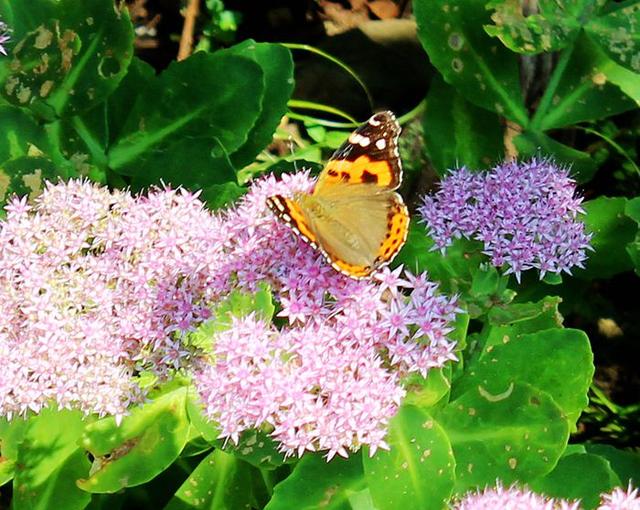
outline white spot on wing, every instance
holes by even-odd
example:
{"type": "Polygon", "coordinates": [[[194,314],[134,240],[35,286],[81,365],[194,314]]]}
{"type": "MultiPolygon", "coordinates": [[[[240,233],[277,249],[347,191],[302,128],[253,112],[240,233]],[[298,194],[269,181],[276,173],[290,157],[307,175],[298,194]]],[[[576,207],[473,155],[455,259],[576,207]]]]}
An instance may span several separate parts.
{"type": "Polygon", "coordinates": [[[359,142],[358,142],[361,147],[367,147],[370,143],[370,138],[361,136],[359,142]]]}
{"type": "Polygon", "coordinates": [[[376,147],[380,150],[382,150],[386,148],[386,141],[383,137],[375,142],[376,147]]]}

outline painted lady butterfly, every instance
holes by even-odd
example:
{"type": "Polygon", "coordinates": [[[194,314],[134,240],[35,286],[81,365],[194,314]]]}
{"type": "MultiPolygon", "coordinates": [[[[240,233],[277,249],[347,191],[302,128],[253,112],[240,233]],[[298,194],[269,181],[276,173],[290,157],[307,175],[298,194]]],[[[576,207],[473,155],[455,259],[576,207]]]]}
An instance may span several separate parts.
{"type": "Polygon", "coordinates": [[[312,193],[296,193],[291,199],[277,194],[266,201],[270,209],[296,233],[313,247],[320,250],[335,269],[353,278],[364,278],[379,268],[391,262],[406,241],[409,223],[409,215],[401,196],[395,192],[402,180],[402,169],[398,149],[398,139],[401,129],[393,113],[386,111],[374,115],[350,135],[348,139],[334,154],[321,173],[312,193]]]}

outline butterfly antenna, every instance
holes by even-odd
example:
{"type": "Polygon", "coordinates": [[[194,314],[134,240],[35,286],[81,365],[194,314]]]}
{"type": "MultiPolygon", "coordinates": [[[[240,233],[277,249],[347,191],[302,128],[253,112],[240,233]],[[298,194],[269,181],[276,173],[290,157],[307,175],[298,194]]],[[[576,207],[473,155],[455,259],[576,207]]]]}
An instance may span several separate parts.
{"type": "MultiPolygon", "coordinates": [[[[288,139],[289,148],[291,156],[293,156],[295,152],[294,150],[295,144],[293,137],[293,135],[289,134],[288,139]]],[[[297,161],[296,159],[293,159],[293,163],[294,169],[296,173],[298,172],[297,161]]]]}

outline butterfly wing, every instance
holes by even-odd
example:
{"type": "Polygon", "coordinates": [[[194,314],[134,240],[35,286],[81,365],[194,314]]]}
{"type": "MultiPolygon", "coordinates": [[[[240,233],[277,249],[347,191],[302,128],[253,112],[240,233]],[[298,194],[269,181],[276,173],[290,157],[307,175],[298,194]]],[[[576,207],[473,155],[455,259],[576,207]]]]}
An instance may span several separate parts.
{"type": "Polygon", "coordinates": [[[358,278],[367,276],[376,269],[392,260],[405,242],[408,229],[409,218],[407,210],[400,196],[394,192],[377,188],[371,184],[350,185],[342,184],[337,186],[330,197],[320,197],[305,195],[299,196],[299,208],[303,212],[316,243],[335,268],[350,276],[358,278]]]}
{"type": "Polygon", "coordinates": [[[406,240],[409,222],[409,215],[400,195],[392,191],[401,184],[402,170],[398,152],[399,125],[392,112],[382,112],[375,115],[352,133],[347,141],[337,150],[321,173],[312,194],[298,194],[292,199],[281,196],[270,197],[267,202],[270,208],[300,236],[315,248],[319,249],[336,269],[354,278],[362,278],[391,261],[399,251],[406,240]]]}
{"type": "Polygon", "coordinates": [[[401,129],[393,113],[388,110],[374,115],[351,134],[348,139],[333,155],[321,173],[313,193],[319,195],[329,193],[333,186],[337,184],[372,184],[377,187],[391,190],[398,189],[402,179],[402,169],[398,149],[398,140],[401,129]]]}

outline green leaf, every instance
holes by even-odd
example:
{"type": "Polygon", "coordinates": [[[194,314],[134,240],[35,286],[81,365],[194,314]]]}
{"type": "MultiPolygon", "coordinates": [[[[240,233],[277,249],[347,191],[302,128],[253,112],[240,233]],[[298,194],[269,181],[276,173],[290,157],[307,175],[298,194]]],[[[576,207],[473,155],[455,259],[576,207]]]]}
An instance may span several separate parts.
{"type": "Polygon", "coordinates": [[[252,509],[252,496],[251,483],[252,473],[251,467],[244,462],[219,450],[215,450],[205,458],[189,476],[166,506],[165,510],[219,510],[252,509]]]}
{"type": "Polygon", "coordinates": [[[487,485],[494,485],[497,478],[507,485],[513,482],[525,483],[551,471],[568,442],[569,427],[561,409],[549,395],[526,384],[516,381],[500,394],[493,394],[481,386],[472,388],[437,412],[435,416],[450,439],[456,460],[456,493],[487,485]]]}
{"type": "Polygon", "coordinates": [[[88,426],[82,439],[82,445],[95,457],[89,478],[78,482],[78,486],[87,492],[98,493],[111,493],[150,481],[174,462],[184,447],[189,436],[189,424],[186,411],[186,388],[180,387],[161,396],[135,409],[118,425],[113,417],[100,420],[88,426]]]}
{"type": "Polygon", "coordinates": [[[215,210],[227,208],[237,201],[242,196],[246,193],[247,189],[234,182],[228,182],[221,184],[214,184],[206,188],[202,193],[200,197],[206,204],[210,210],[215,210]]]}
{"type": "Polygon", "coordinates": [[[626,487],[629,483],[633,482],[637,483],[640,478],[640,455],[635,452],[622,450],[606,444],[589,444],[585,444],[587,452],[598,455],[606,459],[620,481],[621,486],[626,487]]]}
{"type": "Polygon", "coordinates": [[[502,134],[503,129],[499,118],[496,114],[470,103],[453,88],[445,83],[438,75],[431,81],[424,118],[424,134],[427,152],[434,166],[441,177],[450,169],[467,166],[473,169],[487,168],[503,157],[504,149],[502,134]]]}
{"type": "Polygon", "coordinates": [[[446,82],[454,86],[466,99],[479,106],[504,116],[524,126],[528,124],[528,114],[524,104],[521,92],[517,57],[484,32],[481,24],[489,22],[489,16],[482,2],[450,2],[446,0],[419,0],[414,2],[414,11],[418,27],[418,36],[431,61],[443,76],[446,82]]]}
{"type": "Polygon", "coordinates": [[[593,356],[588,338],[583,331],[570,329],[548,329],[533,333],[514,336],[504,334],[501,338],[502,344],[490,346],[481,358],[468,366],[466,376],[459,379],[453,389],[453,398],[477,388],[481,388],[489,394],[498,395],[508,393],[515,383],[525,383],[551,397],[563,411],[563,420],[574,426],[583,409],[588,405],[587,393],[594,374],[593,356]]]}
{"type": "Polygon", "coordinates": [[[20,449],[20,444],[29,425],[28,419],[16,418],[10,421],[9,422],[6,417],[0,418],[0,487],[14,478],[16,462],[20,449]]]}
{"type": "MultiPolygon", "coordinates": [[[[634,240],[627,244],[626,250],[634,265],[636,273],[640,274],[640,230],[637,230],[634,240]]],[[[627,201],[625,208],[626,215],[640,225],[640,196],[627,201]]]]}
{"type": "Polygon", "coordinates": [[[591,243],[595,251],[590,253],[586,263],[586,270],[576,271],[576,276],[591,279],[604,279],[633,268],[632,261],[623,248],[634,239],[637,227],[632,220],[625,215],[626,199],[621,197],[612,198],[606,197],[600,197],[593,200],[585,202],[583,206],[586,212],[585,222],[588,230],[594,234],[591,243]]]}
{"type": "Polygon", "coordinates": [[[519,2],[497,0],[489,2],[486,7],[496,11],[490,16],[495,25],[484,26],[487,33],[500,39],[502,43],[513,51],[524,54],[534,54],[545,52],[557,51],[572,43],[581,27],[581,19],[588,19],[593,13],[597,4],[591,0],[574,1],[570,2],[547,0],[541,0],[535,5],[539,12],[525,16],[523,11],[524,6],[519,2]]]}
{"type": "Polygon", "coordinates": [[[559,82],[553,92],[553,97],[550,107],[541,114],[536,113],[537,125],[543,130],[547,130],[572,125],[582,121],[600,119],[638,107],[636,103],[629,98],[618,86],[609,80],[604,68],[612,69],[607,65],[608,61],[594,43],[585,36],[581,36],[576,42],[566,67],[559,82]]]}
{"type": "Polygon", "coordinates": [[[264,87],[260,116],[251,130],[244,145],[231,155],[231,160],[235,168],[241,168],[252,162],[257,154],[271,142],[273,134],[287,110],[287,103],[293,91],[294,84],[293,71],[293,62],[290,51],[282,45],[263,43],[259,43],[249,40],[232,48],[232,53],[249,58],[259,64],[263,72],[264,78],[264,87]]]}
{"type": "Polygon", "coordinates": [[[409,269],[416,272],[423,271],[428,271],[431,277],[441,283],[443,292],[451,294],[467,290],[471,287],[474,269],[480,266],[485,257],[481,254],[481,244],[460,239],[447,249],[444,255],[439,251],[432,251],[434,243],[427,235],[424,226],[415,220],[411,222],[407,241],[397,258],[398,263],[402,263],[409,269]]]}
{"type": "Polygon", "coordinates": [[[562,317],[557,310],[561,299],[555,296],[548,296],[537,302],[513,303],[493,307],[488,314],[487,328],[484,334],[486,338],[485,349],[495,345],[501,345],[510,339],[524,334],[537,332],[542,330],[562,328],[562,317]]]}
{"type": "Polygon", "coordinates": [[[85,424],[81,412],[59,411],[44,408],[40,414],[29,419],[18,448],[13,486],[13,508],[17,509],[28,508],[34,510],[55,508],[61,510],[81,510],[89,503],[91,496],[76,487],[76,481],[88,473],[90,464],[84,452],[78,445],[85,424]]]}
{"type": "Polygon", "coordinates": [[[0,164],[0,204],[3,204],[11,194],[16,194],[20,196],[28,196],[31,200],[41,194],[44,188],[45,180],[55,181],[59,174],[57,169],[51,161],[45,158],[23,156],[0,164]]]}
{"type": "Polygon", "coordinates": [[[347,510],[351,509],[350,499],[353,494],[361,491],[366,488],[362,467],[361,454],[353,454],[347,459],[336,457],[329,462],[318,454],[306,453],[297,464],[290,475],[284,480],[275,486],[272,497],[264,510],[314,510],[320,508],[331,510],[347,510]]]}
{"type": "Polygon", "coordinates": [[[607,14],[590,20],[585,26],[585,30],[615,62],[636,73],[640,73],[640,33],[638,29],[638,21],[640,17],[640,5],[637,1],[619,3],[609,3],[611,9],[607,14]]]}
{"type": "Polygon", "coordinates": [[[5,161],[11,159],[15,159],[22,156],[39,156],[50,153],[50,145],[43,129],[29,113],[27,110],[10,106],[0,106],[0,126],[2,126],[0,145],[0,164],[5,161]]]}
{"type": "Polygon", "coordinates": [[[212,54],[198,53],[181,62],[173,63],[158,77],[151,82],[144,94],[138,97],[116,143],[108,151],[109,167],[122,175],[144,176],[150,173],[176,185],[183,184],[192,187],[202,187],[231,180],[230,163],[227,157],[243,145],[260,114],[264,89],[263,72],[257,63],[248,58],[233,54],[233,48],[212,54]],[[183,163],[175,167],[166,165],[164,161],[176,164],[181,158],[183,163]],[[185,153],[189,157],[185,165],[185,153]]]}
{"type": "Polygon", "coordinates": [[[407,394],[404,401],[404,405],[412,405],[424,409],[430,408],[441,402],[446,402],[448,396],[451,388],[451,365],[447,364],[442,368],[430,368],[426,379],[417,374],[408,377],[404,384],[407,390],[407,394]]]}
{"type": "Polygon", "coordinates": [[[532,489],[548,496],[573,500],[580,499],[582,508],[593,509],[597,507],[602,493],[608,492],[615,487],[620,485],[620,481],[606,460],[597,455],[576,453],[561,458],[554,470],[543,478],[531,483],[532,489]]]}
{"type": "Polygon", "coordinates": [[[56,117],[75,114],[100,102],[113,91],[125,74],[133,54],[134,32],[126,9],[116,10],[112,0],[96,0],[87,3],[74,0],[34,0],[16,3],[11,0],[0,0],[0,18],[13,27],[15,40],[13,44],[12,60],[4,59],[0,64],[0,76],[1,88],[6,98],[17,106],[26,106],[43,118],[50,120],[56,117]]]}
{"type": "Polygon", "coordinates": [[[579,183],[584,183],[590,181],[597,169],[597,164],[592,157],[588,154],[558,142],[540,131],[525,131],[514,139],[514,143],[518,149],[520,157],[532,157],[541,155],[548,156],[552,156],[557,163],[562,163],[570,166],[572,171],[572,177],[579,183]]]}
{"type": "Polygon", "coordinates": [[[390,450],[379,450],[374,457],[363,458],[366,479],[376,508],[380,510],[403,508],[441,508],[449,498],[454,484],[454,472],[456,463],[447,434],[436,420],[424,409],[404,404],[391,422],[387,439],[390,450]]]}

